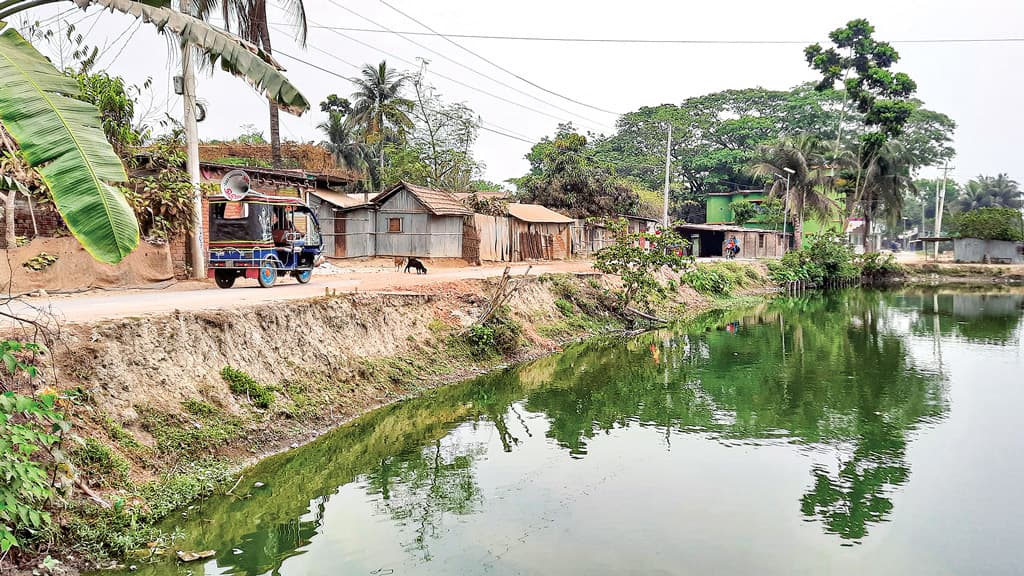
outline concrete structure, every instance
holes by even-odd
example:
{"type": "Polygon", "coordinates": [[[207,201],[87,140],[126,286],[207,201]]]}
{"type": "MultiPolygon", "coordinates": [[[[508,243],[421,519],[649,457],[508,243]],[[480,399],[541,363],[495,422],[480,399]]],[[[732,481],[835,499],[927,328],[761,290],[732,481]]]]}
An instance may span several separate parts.
{"type": "Polygon", "coordinates": [[[740,258],[775,258],[785,255],[788,235],[776,231],[733,226],[702,224],[682,224],[675,227],[676,232],[691,242],[691,254],[697,257],[722,257],[724,253],[724,246],[729,239],[735,236],[741,248],[740,258]]]}
{"type": "Polygon", "coordinates": [[[955,238],[954,243],[954,257],[957,262],[1004,264],[1024,264],[1024,242],[1020,242],[993,240],[987,240],[975,238],[955,238]]]}
{"type": "MultiPolygon", "coordinates": [[[[730,205],[733,201],[746,200],[756,205],[760,205],[767,196],[766,190],[739,190],[730,192],[708,194],[706,202],[706,224],[734,225],[734,217],[730,205]]],[[[839,218],[835,218],[824,224],[813,218],[805,218],[802,231],[804,235],[819,233],[824,230],[829,230],[839,233],[843,227],[843,221],[839,218]]],[[[764,229],[768,227],[759,215],[744,224],[743,228],[764,229]]],[[[793,221],[787,221],[786,232],[793,234],[793,221]]]]}

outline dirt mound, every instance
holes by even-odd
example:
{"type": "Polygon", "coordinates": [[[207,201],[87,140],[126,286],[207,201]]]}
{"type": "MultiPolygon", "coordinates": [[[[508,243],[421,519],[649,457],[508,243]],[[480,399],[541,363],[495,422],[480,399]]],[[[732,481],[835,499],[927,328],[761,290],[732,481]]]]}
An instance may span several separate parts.
{"type": "Polygon", "coordinates": [[[94,288],[139,287],[165,281],[173,280],[174,276],[168,245],[156,246],[141,241],[138,248],[119,264],[113,266],[95,261],[73,237],[59,238],[38,238],[23,246],[5,252],[8,265],[4,266],[0,262],[0,290],[17,294],[27,293],[40,289],[53,293],[77,291],[94,288]],[[43,265],[54,257],[51,264],[43,265]],[[42,269],[32,269],[32,264],[42,269]]]}

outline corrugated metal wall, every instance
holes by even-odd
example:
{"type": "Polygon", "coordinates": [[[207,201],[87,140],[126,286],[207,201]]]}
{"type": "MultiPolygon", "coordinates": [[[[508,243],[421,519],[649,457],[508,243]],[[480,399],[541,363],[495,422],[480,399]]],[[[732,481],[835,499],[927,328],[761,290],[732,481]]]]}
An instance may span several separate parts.
{"type": "Polygon", "coordinates": [[[494,216],[481,214],[474,214],[473,220],[480,239],[480,259],[485,261],[510,262],[512,257],[512,249],[509,231],[509,217],[494,216]]]}
{"type": "Polygon", "coordinates": [[[381,205],[376,217],[376,256],[398,256],[451,257],[458,258],[462,256],[462,216],[432,216],[415,197],[403,188],[390,197],[381,205]],[[389,219],[401,219],[401,232],[389,232],[389,219]]]}
{"type": "Polygon", "coordinates": [[[987,240],[972,238],[954,239],[954,257],[957,262],[983,262],[987,261],[991,263],[1024,263],[1024,243],[1019,243],[1007,241],[987,240]]]}

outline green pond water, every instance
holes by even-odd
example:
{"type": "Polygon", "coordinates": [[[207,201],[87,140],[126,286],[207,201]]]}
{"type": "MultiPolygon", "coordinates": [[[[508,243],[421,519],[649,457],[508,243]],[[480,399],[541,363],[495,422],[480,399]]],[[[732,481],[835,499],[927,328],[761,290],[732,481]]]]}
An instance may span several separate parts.
{"type": "Polygon", "coordinates": [[[563,353],[446,388],[369,414],[303,448],[270,459],[249,470],[236,491],[247,498],[216,497],[196,506],[173,524],[185,532],[174,549],[217,551],[212,559],[186,564],[137,562],[141,574],[348,575],[425,574],[1024,574],[1024,442],[1020,415],[1024,400],[1024,292],[955,292],[941,291],[847,291],[776,300],[755,308],[707,316],[678,330],[653,332],[626,341],[611,338],[570,347],[563,353]]]}

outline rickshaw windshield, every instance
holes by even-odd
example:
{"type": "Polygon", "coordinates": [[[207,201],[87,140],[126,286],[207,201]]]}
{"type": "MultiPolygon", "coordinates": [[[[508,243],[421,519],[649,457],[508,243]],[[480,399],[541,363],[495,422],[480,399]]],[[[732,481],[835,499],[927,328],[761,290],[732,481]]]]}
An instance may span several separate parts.
{"type": "Polygon", "coordinates": [[[271,231],[271,224],[273,213],[273,206],[259,203],[239,202],[218,202],[210,204],[210,240],[216,242],[238,241],[257,242],[272,242],[271,231]]]}

